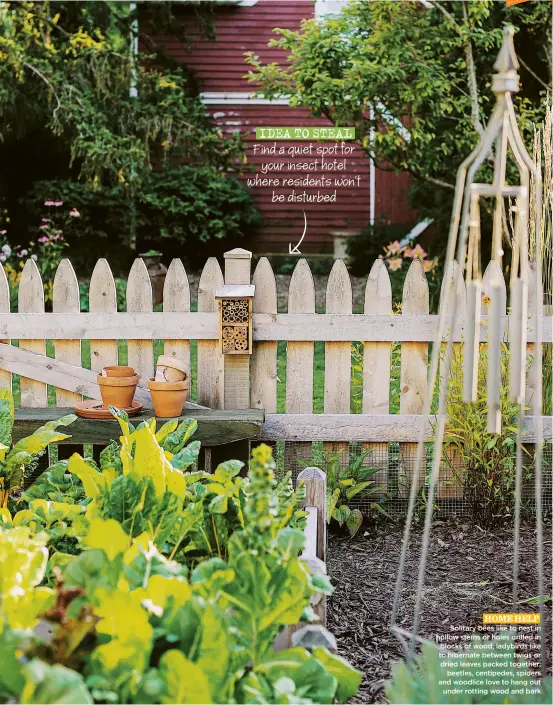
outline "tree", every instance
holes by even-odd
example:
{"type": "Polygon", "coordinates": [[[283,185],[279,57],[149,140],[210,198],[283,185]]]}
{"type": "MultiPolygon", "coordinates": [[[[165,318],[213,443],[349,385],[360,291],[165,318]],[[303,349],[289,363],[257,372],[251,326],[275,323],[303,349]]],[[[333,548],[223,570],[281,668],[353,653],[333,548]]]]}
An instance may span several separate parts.
{"type": "MultiPolygon", "coordinates": [[[[79,205],[89,203],[91,195],[117,202],[120,211],[126,212],[126,227],[116,235],[118,243],[130,241],[130,220],[148,227],[148,218],[142,213],[132,214],[132,205],[148,204],[149,211],[167,209],[167,191],[171,191],[171,213],[178,217],[189,211],[194,198],[192,185],[182,199],[168,187],[166,176],[193,169],[204,175],[199,180],[204,190],[206,178],[213,196],[238,188],[224,175],[227,167],[241,161],[243,145],[238,137],[227,138],[210,124],[193,74],[185,67],[170,61],[153,39],[151,30],[177,34],[185,42],[186,38],[169,2],[140,4],[140,27],[138,31],[131,2],[4,2],[0,4],[0,138],[3,152],[21,154],[26,144],[34,153],[36,161],[28,160],[25,188],[37,196],[62,198],[68,189],[79,205]],[[54,169],[37,169],[43,150],[53,155],[54,169]],[[140,41],[141,57],[133,51],[134,41],[140,41]],[[43,178],[58,180],[41,184],[43,178]]],[[[198,19],[209,27],[210,6],[204,3],[194,6],[198,19]]],[[[251,204],[245,193],[239,202],[248,212],[247,222],[253,219],[251,204]]],[[[224,223],[215,232],[215,236],[224,235],[224,223]]],[[[11,190],[8,177],[4,182],[4,192],[11,190]]],[[[99,234],[106,239],[115,234],[103,231],[99,234]]],[[[84,213],[82,223],[88,222],[84,213]]]]}
{"type": "Polygon", "coordinates": [[[408,171],[414,178],[411,196],[422,215],[433,217],[439,225],[448,223],[457,167],[479,140],[494,103],[490,85],[494,62],[502,40],[504,22],[512,23],[518,31],[515,40],[521,66],[522,89],[516,99],[522,129],[530,134],[532,121],[539,122],[544,112],[546,94],[551,88],[551,9],[549,3],[529,3],[508,8],[491,0],[451,2],[436,0],[408,2],[352,0],[338,17],[304,21],[300,31],[275,29],[279,36],[270,43],[289,52],[290,64],[263,63],[251,51],[247,56],[250,80],[258,82],[260,92],[271,99],[290,95],[292,105],[308,107],[315,116],[325,115],[336,124],[355,125],[357,138],[364,149],[383,168],[408,171]]]}

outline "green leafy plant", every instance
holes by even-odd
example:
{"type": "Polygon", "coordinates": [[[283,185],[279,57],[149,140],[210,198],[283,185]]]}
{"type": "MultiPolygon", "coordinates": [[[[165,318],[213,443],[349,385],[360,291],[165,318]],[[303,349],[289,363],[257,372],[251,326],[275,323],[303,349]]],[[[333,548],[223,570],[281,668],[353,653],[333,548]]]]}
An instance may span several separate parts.
{"type": "Polygon", "coordinates": [[[30,436],[21,439],[12,445],[12,434],[14,419],[14,403],[10,389],[0,387],[0,511],[7,508],[10,494],[23,486],[25,475],[31,472],[36,466],[38,460],[46,450],[49,444],[61,441],[71,437],[66,434],[56,431],[58,426],[66,426],[70,424],[76,419],[76,415],[67,415],[55,421],[49,422],[39,428],[30,436]]]}
{"type": "MultiPolygon", "coordinates": [[[[463,400],[463,357],[462,346],[454,346],[449,378],[449,388],[446,406],[447,420],[444,445],[444,462],[448,464],[454,481],[463,487],[465,497],[469,499],[474,518],[478,523],[487,524],[512,516],[515,498],[515,448],[517,428],[518,404],[509,400],[508,386],[509,346],[502,342],[500,359],[501,377],[500,409],[502,425],[501,435],[493,435],[487,432],[487,400],[486,381],[488,356],[486,346],[481,345],[478,372],[478,395],[476,403],[466,404],[463,400]]],[[[524,479],[531,479],[531,468],[524,469],[524,479]]],[[[526,456],[530,459],[529,452],[525,450],[526,456]]]]}
{"type": "MultiPolygon", "coordinates": [[[[445,704],[467,704],[471,703],[486,704],[499,703],[519,704],[526,703],[550,703],[552,698],[551,677],[543,679],[539,693],[527,693],[533,688],[534,678],[527,667],[516,655],[513,638],[496,654],[505,664],[502,669],[512,673],[512,678],[527,683],[522,689],[522,694],[510,694],[505,686],[498,686],[496,678],[485,675],[489,661],[482,657],[483,649],[477,649],[482,640],[474,637],[467,649],[478,657],[464,660],[462,681],[464,684],[476,681],[483,681],[478,694],[474,695],[469,692],[469,688],[461,686],[457,688],[461,693],[446,692],[455,689],[455,677],[451,677],[451,669],[441,664],[448,659],[441,657],[439,648],[433,642],[425,642],[415,662],[411,667],[401,660],[392,667],[392,677],[386,687],[386,696],[391,704],[445,704]]],[[[451,652],[451,659],[460,659],[456,652],[451,652]]],[[[487,656],[491,656],[488,649],[487,656]]]]}
{"type": "MultiPolygon", "coordinates": [[[[156,433],[152,421],[133,430],[123,414],[118,413],[124,435],[104,452],[101,472],[74,454],[68,468],[79,476],[89,500],[79,539],[81,553],[55,566],[56,583],[53,588],[36,587],[46,578],[48,529],[33,537],[29,527],[0,528],[0,577],[5,564],[21,571],[18,605],[10,605],[16,622],[6,621],[4,590],[10,590],[10,576],[0,583],[0,655],[10,668],[0,673],[1,695],[24,702],[124,703],[297,703],[344,702],[357,692],[361,676],[348,663],[323,648],[293,648],[275,654],[272,649],[275,637],[284,626],[313,618],[309,599],[317,592],[331,593],[327,577],[312,575],[299,557],[304,544],[304,532],[292,526],[297,502],[287,489],[276,483],[270,447],[260,446],[253,451],[241,509],[243,521],[230,537],[225,559],[216,556],[198,562],[193,570],[163,555],[156,547],[165,525],[147,518],[146,504],[164,501],[167,490],[180,498],[201,481],[211,485],[213,478],[197,472],[182,472],[175,465],[188,466],[195,451],[184,445],[193,426],[168,422],[156,433]],[[139,484],[147,473],[151,484],[142,485],[142,502],[131,509],[133,520],[142,512],[142,531],[137,535],[129,526],[105,512],[108,486],[125,477],[139,484]],[[55,632],[47,642],[31,632],[40,614],[55,632]],[[5,556],[4,542],[27,559],[10,563],[14,551],[5,556]]],[[[236,460],[220,465],[218,489],[213,489],[220,511],[236,500],[225,483],[235,477],[236,460]]]]}
{"type": "Polygon", "coordinates": [[[346,465],[342,461],[342,449],[335,453],[321,450],[308,460],[300,460],[301,465],[305,467],[314,466],[321,468],[326,474],[327,488],[327,522],[336,521],[341,528],[344,524],[352,537],[360,530],[363,519],[361,511],[357,508],[350,508],[349,503],[356,496],[363,498],[380,495],[378,501],[371,502],[370,507],[376,511],[390,517],[385,508],[385,500],[386,488],[377,485],[373,478],[382,468],[363,465],[369,453],[365,452],[360,453],[346,465]]]}

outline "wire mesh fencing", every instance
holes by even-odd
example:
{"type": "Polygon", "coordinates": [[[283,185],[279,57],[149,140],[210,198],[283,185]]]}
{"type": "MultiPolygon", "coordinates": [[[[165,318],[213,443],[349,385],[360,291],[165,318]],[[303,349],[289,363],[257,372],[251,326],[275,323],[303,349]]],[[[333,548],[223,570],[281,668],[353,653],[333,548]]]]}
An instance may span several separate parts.
{"type": "MultiPolygon", "coordinates": [[[[310,465],[321,467],[327,474],[327,483],[332,490],[339,486],[343,491],[342,496],[350,508],[359,508],[365,516],[389,515],[394,518],[405,516],[407,510],[417,451],[417,444],[399,443],[383,443],[289,442],[279,441],[272,444],[279,477],[290,471],[294,482],[300,470],[310,465]],[[355,493],[352,488],[366,482],[370,483],[355,493]]],[[[515,510],[508,502],[514,500],[515,454],[504,456],[500,465],[487,471],[487,477],[493,477],[491,486],[487,482],[474,482],[475,474],[481,470],[451,446],[444,450],[435,500],[435,511],[443,517],[475,518],[485,502],[491,501],[502,502],[502,513],[507,516],[515,510]],[[493,499],[500,492],[501,497],[493,499]]],[[[534,461],[535,446],[527,445],[524,450],[525,460],[521,495],[522,511],[525,516],[534,516],[536,509],[534,461]]],[[[553,443],[549,441],[544,444],[542,460],[542,508],[545,515],[551,515],[553,490],[553,443]]],[[[417,506],[421,514],[426,508],[434,446],[430,442],[425,445],[423,471],[417,481],[417,506]]]]}

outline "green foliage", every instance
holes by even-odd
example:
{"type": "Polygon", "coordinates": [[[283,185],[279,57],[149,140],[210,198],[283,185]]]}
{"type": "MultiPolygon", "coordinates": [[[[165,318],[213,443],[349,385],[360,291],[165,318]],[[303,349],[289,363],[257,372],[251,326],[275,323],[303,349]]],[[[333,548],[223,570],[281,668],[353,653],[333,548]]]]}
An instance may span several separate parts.
{"type": "MultiPolygon", "coordinates": [[[[476,521],[482,524],[490,524],[513,515],[515,496],[515,448],[517,428],[518,404],[509,400],[508,384],[509,346],[502,342],[500,359],[501,377],[500,410],[503,433],[494,436],[487,431],[487,391],[486,382],[488,359],[486,346],[481,344],[478,371],[478,397],[476,402],[467,405],[463,400],[463,359],[462,346],[454,346],[449,378],[449,387],[446,408],[447,418],[444,446],[444,462],[449,462],[454,480],[464,488],[464,496],[468,498],[476,521]]],[[[523,480],[531,478],[532,470],[529,466],[523,472],[523,480]]],[[[524,450],[527,460],[531,460],[528,451],[524,450]]]]}
{"type": "Polygon", "coordinates": [[[73,415],[67,415],[56,421],[49,422],[39,428],[30,436],[21,439],[12,445],[12,434],[14,415],[14,407],[13,398],[10,390],[6,388],[0,388],[0,510],[7,507],[10,494],[21,487],[26,473],[30,473],[36,466],[37,460],[45,451],[48,445],[69,438],[67,434],[60,433],[56,430],[58,426],[66,426],[70,424],[77,418],[73,415]]]}
{"type": "MultiPolygon", "coordinates": [[[[517,31],[515,38],[516,49],[523,62],[520,68],[523,91],[515,97],[521,128],[530,136],[532,120],[539,123],[543,116],[546,92],[551,89],[549,49],[551,42],[551,16],[546,3],[525,3],[524,7],[509,7],[491,0],[452,3],[434,0],[430,3],[353,0],[346,4],[339,16],[304,21],[300,30],[277,29],[278,36],[269,43],[285,51],[289,60],[266,64],[250,51],[246,56],[251,68],[249,77],[267,98],[278,98],[290,94],[292,105],[308,108],[315,116],[325,115],[336,125],[355,125],[357,141],[376,161],[413,175],[412,200],[420,214],[434,218],[443,238],[447,232],[456,171],[460,163],[476,144],[493,108],[494,98],[490,88],[493,65],[501,43],[504,23],[512,23],[517,31]]],[[[491,180],[493,163],[482,167],[478,180],[491,180]]]]}
{"type": "Polygon", "coordinates": [[[343,463],[342,449],[335,453],[321,451],[308,460],[299,460],[304,467],[314,466],[318,467],[326,473],[327,487],[327,522],[336,521],[341,528],[344,524],[351,536],[355,535],[361,527],[363,517],[361,511],[357,508],[350,509],[349,503],[354,497],[363,498],[380,495],[377,501],[371,502],[370,507],[381,514],[390,517],[385,508],[386,498],[386,487],[377,486],[373,478],[382,468],[364,465],[369,453],[368,451],[357,454],[354,460],[350,459],[348,464],[343,463]]]}
{"type": "MultiPolygon", "coordinates": [[[[174,18],[171,2],[140,3],[138,31],[128,2],[25,2],[5,2],[0,13],[0,140],[3,159],[28,151],[42,158],[25,160],[25,174],[0,185],[0,198],[6,198],[16,233],[37,228],[29,216],[44,199],[59,198],[76,206],[83,216],[77,236],[68,239],[74,256],[79,248],[90,257],[117,253],[117,246],[139,243],[141,251],[157,245],[158,237],[203,242],[226,234],[236,242],[254,225],[257,215],[248,194],[236,179],[226,176],[225,171],[239,172],[245,161],[245,146],[238,133],[230,135],[211,125],[196,79],[187,67],[167,58],[156,37],[174,37],[186,42],[182,17],[174,18]],[[134,56],[134,42],[140,42],[140,57],[134,56]],[[38,196],[30,211],[27,203],[38,196]]],[[[207,3],[201,3],[191,11],[203,19],[211,12],[207,3]]]]}
{"type": "MultiPolygon", "coordinates": [[[[411,668],[404,662],[398,662],[392,668],[392,679],[387,683],[386,695],[390,703],[397,704],[421,705],[442,704],[447,705],[476,703],[483,705],[498,703],[516,704],[521,703],[550,703],[552,695],[550,677],[543,680],[540,693],[530,694],[526,692],[517,695],[496,692],[510,690],[504,686],[496,686],[497,678],[483,675],[489,668],[489,661],[481,657],[482,651],[477,649],[482,640],[474,637],[468,648],[473,653],[480,654],[480,658],[465,659],[463,670],[463,677],[459,679],[462,683],[470,683],[474,681],[483,681],[483,685],[477,689],[487,691],[476,695],[469,694],[466,687],[460,686],[461,694],[445,693],[445,689],[455,689],[455,678],[450,676],[452,669],[443,666],[438,647],[433,643],[428,642],[424,643],[415,663],[411,668]],[[439,683],[453,683],[447,687],[439,683]]],[[[502,661],[502,670],[512,673],[512,678],[527,683],[521,690],[532,689],[534,679],[528,668],[520,661],[526,657],[517,658],[515,654],[514,642],[511,637],[506,649],[495,652],[496,657],[502,661]]],[[[459,659],[455,652],[451,652],[451,659],[459,659]]],[[[489,649],[486,655],[490,656],[489,649]]]]}
{"type": "MultiPolygon", "coordinates": [[[[304,544],[304,533],[296,528],[298,496],[284,483],[276,483],[270,447],[262,445],[253,450],[247,479],[236,477],[242,464],[234,460],[221,464],[213,475],[189,470],[197,455],[198,445],[187,443],[197,423],[169,421],[156,431],[155,419],[133,428],[123,412],[115,410],[123,436],[102,453],[100,470],[74,454],[67,467],[81,482],[88,503],[49,503],[43,499],[31,500],[29,509],[14,515],[13,524],[23,512],[73,512],[86,520],[79,523],[79,556],[55,554],[50,559],[56,578],[55,589],[35,587],[45,580],[50,524],[33,538],[30,526],[0,527],[0,655],[12,667],[0,676],[1,694],[21,702],[196,703],[296,703],[343,702],[356,693],[362,676],[342,659],[319,647],[310,652],[300,648],[273,653],[274,639],[283,627],[314,616],[309,602],[316,592],[331,593],[327,576],[313,576],[299,557],[304,544]],[[204,515],[213,523],[218,518],[232,517],[232,528],[224,538],[224,550],[212,558],[208,553],[189,562],[185,553],[175,551],[180,563],[161,554],[171,539],[176,514],[186,523],[203,525],[204,515]],[[55,632],[48,644],[29,632],[41,612],[55,632]],[[8,618],[4,613],[7,595],[17,571],[20,586],[8,618]]],[[[58,490],[67,481],[59,469],[50,472],[47,483],[58,490]]]]}
{"type": "Polygon", "coordinates": [[[208,251],[205,243],[222,240],[222,246],[243,241],[252,235],[259,222],[259,217],[250,195],[238,179],[228,175],[215,164],[182,164],[174,167],[168,166],[161,171],[152,171],[145,175],[137,192],[131,195],[124,184],[101,185],[91,190],[87,184],[69,180],[37,181],[25,199],[28,211],[33,214],[37,212],[36,204],[53,197],[76,205],[79,211],[78,228],[73,228],[70,242],[73,251],[86,250],[87,257],[112,255],[111,259],[122,260],[117,250],[121,243],[130,244],[131,224],[142,251],[154,246],[163,251],[180,246],[194,243],[194,250],[186,254],[195,260],[208,251]]]}

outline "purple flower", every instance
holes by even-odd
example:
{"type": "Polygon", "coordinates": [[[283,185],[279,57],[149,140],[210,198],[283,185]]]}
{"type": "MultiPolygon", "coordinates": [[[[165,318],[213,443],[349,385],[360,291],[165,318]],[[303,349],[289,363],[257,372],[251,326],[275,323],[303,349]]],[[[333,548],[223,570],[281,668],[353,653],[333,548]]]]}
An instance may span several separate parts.
{"type": "Polygon", "coordinates": [[[6,257],[2,254],[0,254],[0,262],[4,262],[6,261],[6,257]]]}
{"type": "Polygon", "coordinates": [[[22,249],[19,254],[18,256],[21,257],[27,256],[28,254],[28,250],[26,249],[22,249]]]}
{"type": "Polygon", "coordinates": [[[53,206],[55,205],[54,201],[53,201],[49,199],[44,202],[44,206],[49,207],[53,206]]]}
{"type": "Polygon", "coordinates": [[[58,200],[53,203],[53,204],[55,207],[59,207],[63,206],[63,201],[58,200]]]}
{"type": "Polygon", "coordinates": [[[49,226],[47,224],[43,224],[39,226],[39,229],[44,230],[44,229],[48,229],[49,226]]]}
{"type": "Polygon", "coordinates": [[[5,235],[7,232],[7,230],[1,230],[0,233],[0,235],[5,235]]]}
{"type": "Polygon", "coordinates": [[[51,222],[52,221],[48,218],[42,218],[42,222],[45,223],[51,222]]]}
{"type": "Polygon", "coordinates": [[[49,238],[45,236],[44,236],[38,239],[39,244],[40,243],[45,243],[49,242],[49,238]]]}

